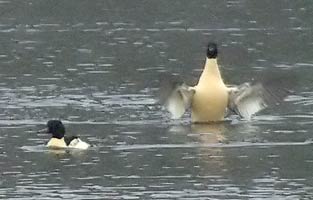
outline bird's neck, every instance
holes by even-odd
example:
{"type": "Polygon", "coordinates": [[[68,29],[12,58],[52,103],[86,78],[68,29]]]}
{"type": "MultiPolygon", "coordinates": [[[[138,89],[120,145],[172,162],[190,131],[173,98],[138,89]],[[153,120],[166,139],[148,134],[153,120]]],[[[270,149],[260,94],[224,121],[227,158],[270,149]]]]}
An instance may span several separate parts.
{"type": "Polygon", "coordinates": [[[200,77],[198,84],[199,85],[203,83],[204,84],[210,84],[209,81],[221,81],[223,82],[219,69],[217,62],[217,59],[212,59],[206,58],[204,69],[200,77]]]}

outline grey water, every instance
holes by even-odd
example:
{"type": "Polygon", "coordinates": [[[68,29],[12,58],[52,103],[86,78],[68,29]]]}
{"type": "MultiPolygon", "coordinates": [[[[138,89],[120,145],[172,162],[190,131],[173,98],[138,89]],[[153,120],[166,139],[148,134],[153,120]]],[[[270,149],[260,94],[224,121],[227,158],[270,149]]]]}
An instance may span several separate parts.
{"type": "Polygon", "coordinates": [[[313,193],[313,91],[313,15],[313,4],[309,1],[278,0],[274,1],[239,0],[207,1],[171,0],[133,1],[111,0],[96,1],[72,0],[66,1],[0,0],[0,199],[247,199],[313,199],[313,193]],[[234,120],[212,125],[190,125],[188,112],[181,120],[171,120],[167,112],[161,108],[155,97],[159,79],[166,73],[184,75],[185,79],[193,84],[201,72],[205,57],[205,48],[208,41],[216,41],[220,47],[219,61],[225,81],[230,84],[237,84],[251,80],[263,72],[268,74],[284,72],[296,78],[296,83],[293,87],[294,94],[288,96],[283,104],[260,112],[251,122],[234,120]],[[76,134],[93,145],[90,150],[82,151],[49,150],[44,147],[50,135],[37,133],[49,119],[62,119],[69,135],[76,134]]]}

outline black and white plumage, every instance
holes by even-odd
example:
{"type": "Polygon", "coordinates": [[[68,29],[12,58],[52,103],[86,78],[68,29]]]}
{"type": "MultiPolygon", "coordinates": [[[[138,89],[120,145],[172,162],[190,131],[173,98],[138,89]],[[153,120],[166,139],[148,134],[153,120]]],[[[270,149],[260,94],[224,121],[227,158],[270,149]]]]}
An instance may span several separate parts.
{"type": "Polygon", "coordinates": [[[53,134],[52,135],[52,137],[47,144],[47,147],[54,148],[66,148],[83,149],[87,149],[91,146],[89,144],[83,141],[77,136],[65,136],[65,128],[63,124],[60,120],[51,120],[47,122],[47,133],[53,134]]]}

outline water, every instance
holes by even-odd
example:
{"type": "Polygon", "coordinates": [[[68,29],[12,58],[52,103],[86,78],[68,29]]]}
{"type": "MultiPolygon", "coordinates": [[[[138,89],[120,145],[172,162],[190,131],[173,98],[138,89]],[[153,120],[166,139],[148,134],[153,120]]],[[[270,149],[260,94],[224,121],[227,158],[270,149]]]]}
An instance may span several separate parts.
{"type": "Polygon", "coordinates": [[[308,1],[246,1],[242,0],[222,1],[136,1],[46,1],[0,1],[0,175],[0,199],[7,199],[311,199],[313,195],[312,117],[313,91],[311,80],[313,61],[312,17],[313,5],[308,1]],[[204,60],[205,45],[209,41],[217,41],[220,47],[220,64],[226,82],[236,84],[250,80],[261,72],[268,73],[286,71],[298,79],[294,95],[288,97],[283,105],[262,112],[250,122],[232,121],[214,125],[190,125],[188,113],[181,121],[171,121],[167,113],[157,104],[154,96],[160,76],[164,73],[183,74],[189,82],[194,83],[201,71],[204,60]],[[89,151],[54,151],[46,149],[44,145],[49,139],[49,135],[36,133],[51,118],[61,118],[70,134],[77,134],[94,146],[89,151]]]}

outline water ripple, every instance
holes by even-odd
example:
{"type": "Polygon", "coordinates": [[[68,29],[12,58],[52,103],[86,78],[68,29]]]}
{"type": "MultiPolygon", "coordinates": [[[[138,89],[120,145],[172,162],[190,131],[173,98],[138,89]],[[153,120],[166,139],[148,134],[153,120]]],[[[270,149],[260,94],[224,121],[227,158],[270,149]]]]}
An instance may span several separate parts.
{"type": "Polygon", "coordinates": [[[227,144],[220,143],[214,144],[209,143],[207,144],[203,143],[199,144],[200,143],[180,144],[143,144],[129,145],[125,145],[113,146],[112,149],[115,150],[119,151],[128,150],[134,150],[155,149],[168,149],[175,148],[173,149],[182,148],[234,148],[253,147],[257,147],[264,148],[269,147],[290,146],[304,146],[313,144],[313,140],[308,140],[304,142],[275,142],[261,143],[239,142],[227,144]]]}

